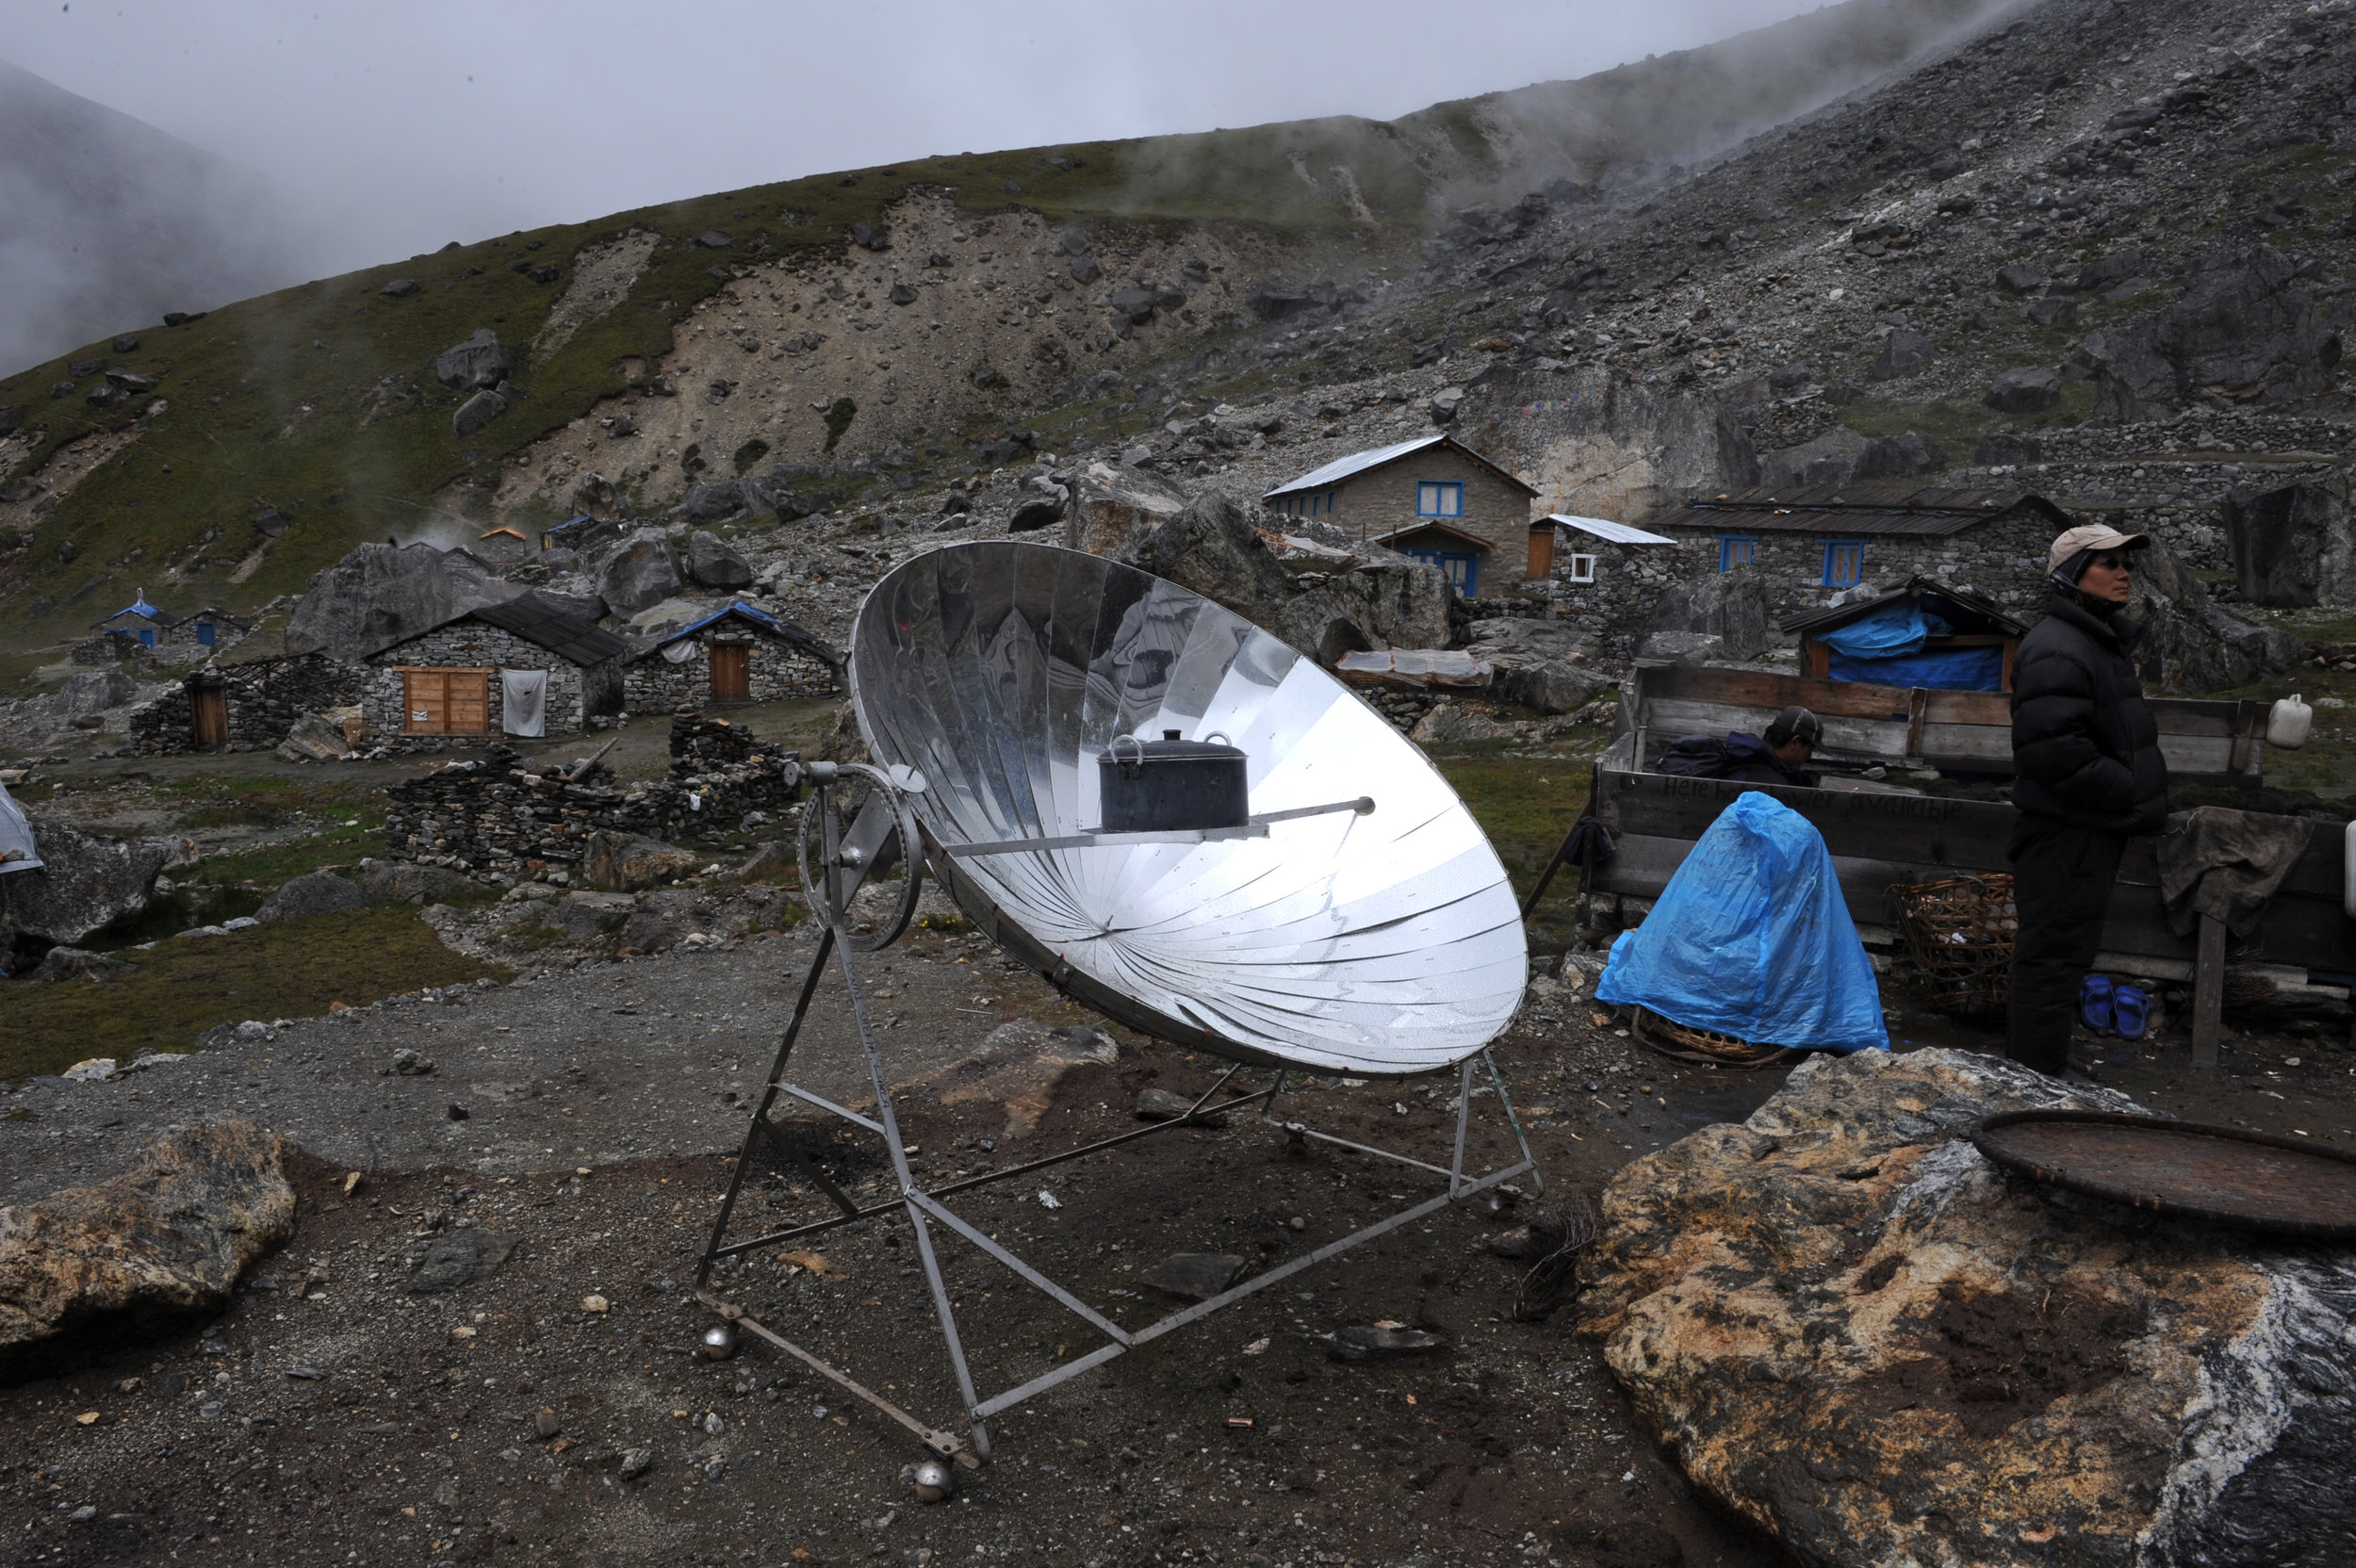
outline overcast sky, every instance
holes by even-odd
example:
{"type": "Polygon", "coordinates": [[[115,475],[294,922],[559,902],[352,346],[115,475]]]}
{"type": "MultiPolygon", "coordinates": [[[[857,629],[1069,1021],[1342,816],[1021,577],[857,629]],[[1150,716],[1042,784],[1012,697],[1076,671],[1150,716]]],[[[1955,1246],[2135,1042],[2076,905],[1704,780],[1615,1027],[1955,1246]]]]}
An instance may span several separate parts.
{"type": "Polygon", "coordinates": [[[923,155],[1203,129],[1345,112],[1386,119],[1440,100],[1589,73],[1819,8],[1809,0],[1500,0],[1445,8],[1400,0],[1182,0],[1158,5],[908,0],[893,7],[780,0],[423,0],[331,6],[264,0],[0,0],[0,57],[270,177],[320,230],[304,247],[318,270],[336,271],[499,233],[805,174],[923,155]]]}

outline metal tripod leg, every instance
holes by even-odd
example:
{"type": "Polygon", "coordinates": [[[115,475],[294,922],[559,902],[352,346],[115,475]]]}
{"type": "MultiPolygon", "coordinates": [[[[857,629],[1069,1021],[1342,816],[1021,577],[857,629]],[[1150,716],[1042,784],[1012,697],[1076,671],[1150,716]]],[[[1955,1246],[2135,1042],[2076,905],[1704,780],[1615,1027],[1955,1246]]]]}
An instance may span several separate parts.
{"type": "Polygon", "coordinates": [[[766,1120],[776,1102],[790,1056],[806,1019],[818,984],[836,943],[836,933],[830,925],[824,931],[781,1039],[763,1095],[746,1135],[710,1239],[705,1248],[695,1279],[695,1288],[703,1290],[717,1261],[732,1213],[760,1141],[775,1133],[766,1120]]]}
{"type": "Polygon", "coordinates": [[[987,1461],[990,1454],[987,1427],[978,1408],[980,1401],[961,1343],[953,1307],[934,1250],[925,1211],[917,1200],[917,1185],[897,1124],[884,1069],[868,1020],[864,994],[854,970],[849,945],[839,942],[837,956],[849,991],[856,1026],[869,1070],[881,1124],[923,1267],[932,1293],[945,1346],[969,1418],[969,1439],[975,1457],[987,1461]]]}

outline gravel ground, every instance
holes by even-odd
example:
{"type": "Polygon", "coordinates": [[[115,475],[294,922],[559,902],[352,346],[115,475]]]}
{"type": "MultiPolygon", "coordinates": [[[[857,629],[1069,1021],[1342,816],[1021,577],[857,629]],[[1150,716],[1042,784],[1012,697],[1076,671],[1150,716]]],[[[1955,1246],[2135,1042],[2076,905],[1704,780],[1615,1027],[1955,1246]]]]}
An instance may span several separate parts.
{"type": "MultiPolygon", "coordinates": [[[[721,1364],[687,1353],[712,1315],[687,1294],[745,1111],[809,945],[791,936],[717,951],[548,969],[450,1000],[371,1007],[103,1085],[36,1082],[0,1099],[0,1175],[12,1200],[108,1173],[166,1122],[246,1114],[298,1140],[299,1232],[219,1320],[0,1394],[0,1536],[24,1563],[963,1562],[1494,1563],[1765,1568],[1770,1551],[1703,1508],[1635,1423],[1594,1351],[1560,1324],[1512,1319],[1520,1271],[1487,1245],[1515,1218],[1597,1188],[1633,1154],[1755,1107],[1783,1076],[1678,1067],[1637,1052],[1576,997],[1546,989],[1497,1051],[1547,1181],[1506,1221],[1447,1209],[1062,1385],[996,1422],[997,1457],[943,1507],[918,1505],[905,1478],[922,1450],[899,1429],[761,1343],[721,1364]],[[1378,1321],[1436,1329],[1449,1348],[1393,1362],[1337,1363],[1320,1335],[1378,1321]],[[511,1245],[497,1269],[447,1293],[410,1288],[431,1251],[483,1237],[511,1245]],[[430,1076],[384,1076],[401,1046],[434,1060],[430,1076]]],[[[970,1193],[954,1205],[1106,1315],[1136,1327],[1178,1306],[1137,1276],[1173,1251],[1230,1251],[1268,1268],[1433,1190],[1423,1175],[1325,1146],[1300,1159],[1265,1122],[1247,1116],[970,1193]]],[[[904,1221],[888,1217],[721,1270],[714,1287],[935,1422],[957,1406],[904,1221]]],[[[1120,1062],[1073,1071],[1035,1136],[1010,1137],[1003,1106],[916,1089],[896,1099],[928,1187],[1129,1127],[1141,1089],[1205,1087],[1218,1063],[1124,1036],[1120,1062]]],[[[2160,1109],[2323,1135],[2352,1119],[2348,1054],[2339,1044],[2237,1035],[2214,1084],[2183,1070],[2184,1045],[2109,1049],[2100,1073],[2160,1109]]],[[[894,1075],[913,1079],[957,1057],[1004,1018],[1084,1019],[977,939],[926,933],[873,962],[894,1075]]],[[[1100,1343],[1087,1328],[954,1240],[942,1251],[979,1381],[1003,1389],[1100,1343]]],[[[1449,1084],[1311,1084],[1288,1112],[1346,1136],[1446,1158],[1449,1084]]],[[[796,1078],[839,1099],[859,1095],[836,992],[820,1004],[796,1078]]],[[[764,1167],[747,1181],[746,1225],[822,1213],[809,1189],[764,1167]]],[[[857,1141],[826,1161],[853,1192],[879,1193],[880,1163],[857,1141]]],[[[1509,1154],[1484,1097],[1470,1164],[1495,1169],[1509,1154]]],[[[1990,1042],[1902,1011],[1912,1045],[1990,1042]]]]}

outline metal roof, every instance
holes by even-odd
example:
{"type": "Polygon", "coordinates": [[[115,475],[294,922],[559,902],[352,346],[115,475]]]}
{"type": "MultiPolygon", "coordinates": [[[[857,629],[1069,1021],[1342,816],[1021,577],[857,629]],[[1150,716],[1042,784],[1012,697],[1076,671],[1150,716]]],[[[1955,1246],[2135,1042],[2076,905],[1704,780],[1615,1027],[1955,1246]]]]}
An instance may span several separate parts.
{"type": "MultiPolygon", "coordinates": [[[[1931,578],[1916,575],[1895,589],[1876,596],[1835,607],[1806,612],[1779,623],[1784,632],[1819,636],[1862,619],[1899,600],[1923,600],[1952,624],[1961,619],[1985,621],[1988,629],[2015,638],[2024,635],[2027,628],[1990,601],[1967,590],[1952,587],[1931,578]],[[1947,613],[1943,606],[1963,612],[1961,616],[1947,613]]],[[[1958,626],[1957,631],[1975,632],[1983,629],[1958,626]]]]}
{"type": "Polygon", "coordinates": [[[635,657],[644,658],[673,643],[692,635],[728,616],[737,616],[752,624],[758,629],[806,649],[830,664],[841,665],[843,657],[800,626],[738,600],[723,606],[644,646],[635,657]]]}
{"type": "Polygon", "coordinates": [[[106,616],[99,622],[92,624],[101,626],[124,614],[137,614],[152,620],[161,619],[163,612],[157,608],[145,601],[143,588],[137,590],[135,602],[106,616]]]}
{"type": "Polygon", "coordinates": [[[503,602],[479,607],[451,620],[473,618],[509,631],[578,665],[592,666],[627,653],[629,645],[620,637],[599,627],[582,612],[534,592],[503,602]]]}
{"type": "Polygon", "coordinates": [[[1609,520],[1561,514],[1549,514],[1546,521],[1615,544],[1641,546],[1677,546],[1678,541],[1628,525],[1609,520]]]}
{"type": "Polygon", "coordinates": [[[1659,527],[1727,531],[1898,535],[1949,535],[2026,508],[2039,513],[2059,531],[2071,523],[2062,509],[2042,496],[2018,490],[1994,491],[1857,484],[1769,487],[1763,486],[1691,498],[1683,506],[1654,518],[1659,527]]]}
{"type": "Polygon", "coordinates": [[[597,521],[591,514],[581,514],[570,518],[543,530],[543,535],[557,534],[581,525],[597,521]]]}
{"type": "Polygon", "coordinates": [[[1366,450],[1335,460],[1281,486],[1264,493],[1263,500],[1330,486],[1344,480],[1391,464],[1418,452],[1443,446],[1483,466],[1532,496],[1538,494],[1534,487],[1449,435],[1439,433],[1366,450]]]}

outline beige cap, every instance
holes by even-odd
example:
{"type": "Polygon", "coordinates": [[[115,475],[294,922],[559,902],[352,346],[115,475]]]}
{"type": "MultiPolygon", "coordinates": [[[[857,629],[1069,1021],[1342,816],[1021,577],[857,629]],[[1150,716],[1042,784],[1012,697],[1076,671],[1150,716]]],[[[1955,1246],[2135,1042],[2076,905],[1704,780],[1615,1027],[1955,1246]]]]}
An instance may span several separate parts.
{"type": "Polygon", "coordinates": [[[2151,535],[2141,533],[2122,533],[2105,525],[2085,524],[2067,530],[2053,541],[2049,556],[2049,572],[2057,571],[2068,562],[2083,551],[2116,549],[2140,550],[2151,546],[2151,535]]]}

